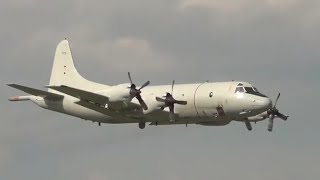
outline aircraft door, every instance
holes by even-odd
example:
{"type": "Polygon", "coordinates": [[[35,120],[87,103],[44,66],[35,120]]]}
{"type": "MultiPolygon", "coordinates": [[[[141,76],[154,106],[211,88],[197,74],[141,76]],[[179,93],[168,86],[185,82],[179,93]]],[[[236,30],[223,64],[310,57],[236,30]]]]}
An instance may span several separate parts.
{"type": "Polygon", "coordinates": [[[219,96],[216,95],[215,89],[213,84],[205,83],[199,86],[195,93],[195,108],[200,118],[207,119],[213,119],[217,116],[219,108],[219,96]]]}

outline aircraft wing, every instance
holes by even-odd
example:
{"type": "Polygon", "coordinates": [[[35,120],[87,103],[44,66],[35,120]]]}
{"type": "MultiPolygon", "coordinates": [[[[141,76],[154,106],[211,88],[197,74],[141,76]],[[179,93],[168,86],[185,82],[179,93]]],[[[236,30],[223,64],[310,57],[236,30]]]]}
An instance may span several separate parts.
{"type": "Polygon", "coordinates": [[[48,88],[53,89],[55,90],[66,94],[77,98],[81,100],[88,101],[102,105],[108,104],[109,102],[109,98],[105,96],[96,93],[85,91],[86,90],[77,89],[72,87],[61,85],[63,86],[48,86],[48,88]]]}
{"type": "Polygon", "coordinates": [[[49,92],[37,89],[16,84],[7,84],[8,86],[18,89],[27,93],[35,96],[39,96],[45,98],[63,98],[63,96],[61,95],[49,92]]]}
{"type": "Polygon", "coordinates": [[[87,108],[101,113],[109,116],[116,120],[120,120],[126,122],[130,122],[134,121],[132,118],[128,117],[124,114],[116,110],[105,108],[104,105],[108,104],[108,106],[110,105],[109,98],[105,96],[95,93],[71,87],[62,85],[63,86],[49,86],[47,87],[74,97],[78,98],[79,100],[78,102],[74,102],[77,104],[87,108]]]}
{"type": "MultiPolygon", "coordinates": [[[[110,102],[108,97],[103,95],[92,92],[87,91],[71,87],[63,85],[59,86],[46,86],[49,88],[77,98],[84,101],[89,101],[95,103],[95,104],[104,105],[108,104],[108,107],[115,109],[120,109],[123,107],[123,102],[110,102]]],[[[137,108],[141,108],[141,106],[137,104],[130,102],[126,107],[125,109],[130,111],[132,109],[137,108]]]]}
{"type": "MultiPolygon", "coordinates": [[[[133,119],[124,115],[117,111],[115,111],[105,108],[101,107],[89,102],[80,100],[81,101],[75,102],[75,103],[82,106],[87,108],[101,113],[111,117],[116,120],[120,120],[124,122],[132,122],[133,120],[133,119]]],[[[116,121],[114,121],[118,123],[120,122],[116,121]]]]}

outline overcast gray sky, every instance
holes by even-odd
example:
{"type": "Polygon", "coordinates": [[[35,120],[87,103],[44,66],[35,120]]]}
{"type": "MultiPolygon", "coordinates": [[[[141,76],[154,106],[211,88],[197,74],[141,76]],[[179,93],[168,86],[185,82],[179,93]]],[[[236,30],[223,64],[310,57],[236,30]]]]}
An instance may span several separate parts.
{"type": "Polygon", "coordinates": [[[53,180],[57,179],[102,180],[132,179],[177,180],[210,179],[267,180],[271,179],[282,180],[319,179],[320,155],[320,122],[318,116],[320,84],[319,76],[320,60],[320,1],[314,0],[155,0],[101,0],[81,1],[73,0],[66,1],[22,0],[0,1],[0,57],[1,61],[0,72],[0,112],[2,116],[0,122],[0,179],[53,180]],[[128,82],[126,72],[131,71],[135,82],[142,83],[149,79],[152,84],[169,84],[174,78],[178,83],[213,81],[244,80],[254,84],[264,93],[274,99],[278,92],[282,92],[278,107],[281,111],[290,115],[288,122],[277,120],[272,134],[267,131],[267,120],[254,125],[252,132],[248,132],[242,123],[234,122],[224,127],[207,127],[192,125],[187,128],[183,126],[148,127],[144,130],[138,129],[137,125],[103,125],[99,127],[95,124],[72,117],[41,109],[30,102],[14,103],[6,101],[9,96],[25,94],[5,86],[5,83],[14,82],[41,88],[48,84],[54,53],[57,43],[66,37],[69,40],[77,67],[80,73],[88,79],[107,84],[114,84],[128,82]]]}

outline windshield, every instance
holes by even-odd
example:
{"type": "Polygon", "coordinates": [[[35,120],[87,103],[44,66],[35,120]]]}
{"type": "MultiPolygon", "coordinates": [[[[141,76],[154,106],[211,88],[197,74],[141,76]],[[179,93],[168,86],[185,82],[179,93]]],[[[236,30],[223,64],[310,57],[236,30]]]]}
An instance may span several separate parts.
{"type": "Polygon", "coordinates": [[[245,93],[249,94],[263,97],[268,97],[264,95],[265,94],[260,93],[256,87],[244,86],[243,84],[239,83],[236,88],[235,91],[235,93],[245,93]]]}
{"type": "Polygon", "coordinates": [[[245,87],[245,91],[250,94],[255,93],[254,89],[251,87],[245,87]]]}
{"type": "Polygon", "coordinates": [[[243,87],[236,87],[235,93],[244,92],[245,92],[243,87]]]}
{"type": "Polygon", "coordinates": [[[264,95],[257,90],[257,88],[253,87],[244,87],[246,92],[246,93],[254,95],[264,97],[268,97],[264,95]]]}

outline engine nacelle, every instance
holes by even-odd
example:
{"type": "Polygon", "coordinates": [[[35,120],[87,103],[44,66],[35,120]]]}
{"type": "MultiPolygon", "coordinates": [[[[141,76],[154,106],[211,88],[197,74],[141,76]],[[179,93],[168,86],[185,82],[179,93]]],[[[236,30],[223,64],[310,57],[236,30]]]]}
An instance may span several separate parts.
{"type": "Polygon", "coordinates": [[[118,85],[110,87],[106,92],[105,92],[109,98],[110,102],[117,102],[126,100],[129,97],[130,93],[130,84],[120,84],[118,85]]]}
{"type": "Polygon", "coordinates": [[[267,112],[268,111],[264,112],[255,116],[248,117],[247,119],[250,121],[255,121],[253,122],[261,121],[267,118],[268,116],[267,112]]]}
{"type": "Polygon", "coordinates": [[[260,116],[254,116],[246,118],[250,121],[260,121],[266,119],[264,117],[260,116]]]}

